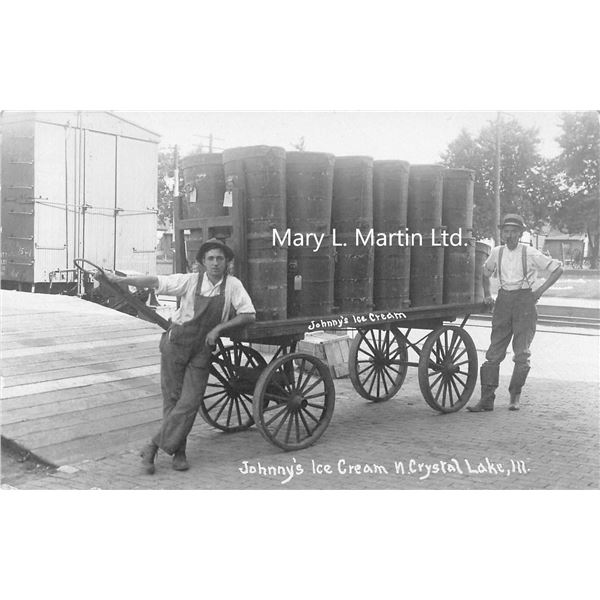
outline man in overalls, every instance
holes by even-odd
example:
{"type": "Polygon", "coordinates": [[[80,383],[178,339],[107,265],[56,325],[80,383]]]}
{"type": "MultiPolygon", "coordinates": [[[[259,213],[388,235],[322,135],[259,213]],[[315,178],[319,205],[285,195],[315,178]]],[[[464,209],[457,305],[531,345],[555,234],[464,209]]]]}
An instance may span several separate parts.
{"type": "Polygon", "coordinates": [[[485,361],[480,369],[481,398],[477,404],[466,409],[472,412],[492,411],[494,407],[495,391],[498,385],[500,364],[505,357],[508,345],[512,338],[514,367],[509,387],[510,399],[509,410],[519,410],[520,394],[530,369],[530,346],[536,330],[537,311],[535,306],[540,297],[559,279],[563,271],[560,263],[528,245],[518,243],[526,227],[520,215],[507,214],[502,221],[501,234],[505,244],[493,248],[484,266],[483,274],[484,302],[490,305],[494,304],[490,291],[490,278],[493,274],[499,278],[499,290],[493,312],[491,338],[485,361]],[[534,290],[537,271],[547,270],[550,274],[542,285],[534,290]]]}
{"type": "Polygon", "coordinates": [[[172,467],[176,470],[187,470],[189,466],[186,456],[186,440],[195,420],[208,381],[212,350],[225,330],[250,324],[255,320],[255,309],[249,296],[239,279],[227,274],[228,266],[235,256],[230,248],[216,238],[203,243],[196,256],[197,262],[203,265],[205,272],[159,276],[123,277],[105,273],[113,281],[135,286],[156,288],[158,294],[177,296],[180,300],[180,306],[173,314],[169,330],[163,333],[160,344],[161,358],[161,386],[163,397],[163,417],[160,429],[141,452],[142,465],[146,473],[151,474],[155,471],[154,459],[159,448],[173,456],[172,467]],[[236,316],[230,318],[233,309],[236,316]]]}

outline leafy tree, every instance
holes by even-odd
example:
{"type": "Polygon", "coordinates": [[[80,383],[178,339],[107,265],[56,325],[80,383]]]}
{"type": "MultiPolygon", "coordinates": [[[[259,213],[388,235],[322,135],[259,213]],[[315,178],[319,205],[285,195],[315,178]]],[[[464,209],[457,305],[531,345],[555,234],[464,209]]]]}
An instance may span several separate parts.
{"type": "MultiPolygon", "coordinates": [[[[158,154],[158,201],[157,203],[159,224],[168,228],[172,225],[173,221],[174,191],[174,173],[175,161],[174,148],[170,148],[165,150],[160,150],[158,154]]],[[[183,184],[180,169],[180,191],[183,184]]]]}
{"type": "Polygon", "coordinates": [[[475,171],[474,195],[474,235],[479,238],[493,237],[494,201],[494,156],[489,156],[482,146],[480,141],[473,138],[466,130],[462,130],[458,137],[450,144],[446,152],[442,157],[445,166],[457,168],[467,168],[475,171]]]}
{"type": "MultiPolygon", "coordinates": [[[[547,219],[553,195],[547,195],[552,185],[548,177],[552,165],[542,157],[538,149],[539,140],[537,128],[526,129],[513,118],[501,124],[501,172],[500,193],[501,213],[514,212],[521,214],[530,227],[536,229],[547,219]]],[[[475,139],[464,129],[450,145],[442,157],[443,164],[448,167],[473,169],[476,174],[474,190],[474,234],[476,238],[495,237],[495,172],[496,150],[496,123],[489,123],[475,139]]]]}
{"type": "Polygon", "coordinates": [[[597,112],[578,112],[561,114],[563,133],[557,140],[563,150],[555,162],[556,176],[560,191],[555,200],[552,221],[562,231],[572,234],[587,233],[590,259],[592,268],[597,268],[600,232],[600,120],[597,112]]]}

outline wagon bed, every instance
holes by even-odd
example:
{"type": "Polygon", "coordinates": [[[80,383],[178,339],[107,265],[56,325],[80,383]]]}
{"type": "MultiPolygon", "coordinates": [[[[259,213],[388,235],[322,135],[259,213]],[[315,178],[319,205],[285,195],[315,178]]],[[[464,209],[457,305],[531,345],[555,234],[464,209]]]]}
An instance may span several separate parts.
{"type": "Polygon", "coordinates": [[[488,312],[485,304],[447,304],[434,306],[409,308],[396,311],[376,311],[354,315],[332,315],[257,322],[243,329],[228,332],[230,341],[227,346],[220,341],[211,367],[212,375],[201,408],[202,415],[208,423],[224,431],[240,431],[255,424],[267,440],[285,450],[301,449],[313,444],[324,432],[330,422],[335,403],[335,386],[327,365],[317,357],[296,351],[297,342],[312,331],[329,330],[357,330],[351,345],[349,359],[350,378],[355,389],[362,397],[375,402],[389,400],[399,392],[409,367],[417,367],[420,388],[426,402],[434,409],[442,413],[457,412],[468,402],[476,384],[478,365],[477,353],[473,341],[464,327],[470,314],[488,312]],[[275,346],[274,353],[268,364],[266,358],[247,343],[257,343],[275,346]],[[417,355],[418,360],[409,360],[409,349],[417,355]],[[458,325],[448,323],[461,317],[463,321],[458,325]]]}
{"type": "Polygon", "coordinates": [[[301,317],[276,321],[262,321],[256,322],[235,334],[235,340],[240,341],[255,342],[260,343],[263,339],[300,335],[323,329],[357,329],[391,323],[410,323],[413,328],[428,329],[443,321],[453,320],[461,316],[488,312],[485,304],[470,304],[448,304],[391,310],[375,311],[353,315],[332,315],[301,317]],[[318,327],[312,330],[308,329],[312,322],[333,322],[332,326],[318,327]],[[334,323],[345,316],[347,320],[346,324],[338,326],[334,323]],[[404,318],[389,316],[395,313],[405,314],[404,318]]]}

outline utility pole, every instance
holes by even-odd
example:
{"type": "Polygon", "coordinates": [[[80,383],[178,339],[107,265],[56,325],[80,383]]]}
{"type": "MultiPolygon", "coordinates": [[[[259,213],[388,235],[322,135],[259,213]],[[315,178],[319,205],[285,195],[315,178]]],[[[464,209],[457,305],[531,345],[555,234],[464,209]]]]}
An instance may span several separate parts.
{"type": "Polygon", "coordinates": [[[174,183],[173,194],[174,198],[179,197],[179,158],[178,145],[174,145],[174,183]]]}
{"type": "MultiPolygon", "coordinates": [[[[600,135],[599,137],[596,144],[597,156],[597,188],[599,204],[600,204],[600,135]]],[[[600,120],[600,110],[597,111],[599,122],[600,120]]]]}
{"type": "Polygon", "coordinates": [[[200,135],[196,134],[192,137],[197,137],[205,139],[208,139],[208,149],[209,153],[212,153],[214,149],[215,150],[222,150],[225,148],[214,146],[214,141],[217,140],[222,142],[225,139],[215,137],[211,132],[208,136],[206,135],[200,135]]]}
{"type": "MultiPolygon", "coordinates": [[[[179,213],[179,156],[178,145],[175,145],[173,154],[174,158],[174,171],[173,169],[174,180],[172,206],[171,225],[173,233],[173,245],[175,249],[175,262],[174,266],[176,270],[177,264],[183,265],[182,260],[185,260],[185,253],[182,253],[182,249],[185,249],[184,243],[179,239],[180,233],[175,226],[179,213]]],[[[179,308],[180,300],[178,297],[177,302],[177,306],[179,308]]],[[[183,233],[180,237],[184,238],[183,233]]]]}
{"type": "Polygon", "coordinates": [[[499,245],[501,240],[499,225],[500,225],[500,192],[501,170],[501,112],[497,112],[496,129],[496,145],[495,168],[495,205],[494,228],[494,238],[496,245],[499,245]]]}
{"type": "MultiPolygon", "coordinates": [[[[597,187],[598,205],[600,205],[600,136],[597,142],[596,146],[597,156],[597,182],[597,187]]],[[[597,261],[599,252],[597,247],[593,253],[588,250],[588,257],[592,253],[591,261],[591,267],[595,269],[598,266],[597,261]]],[[[589,227],[588,230],[588,244],[591,242],[592,235],[589,227]]],[[[596,236],[596,240],[595,241],[597,245],[600,244],[600,236],[596,236]]],[[[597,112],[599,121],[600,119],[600,109],[597,112]]]]}

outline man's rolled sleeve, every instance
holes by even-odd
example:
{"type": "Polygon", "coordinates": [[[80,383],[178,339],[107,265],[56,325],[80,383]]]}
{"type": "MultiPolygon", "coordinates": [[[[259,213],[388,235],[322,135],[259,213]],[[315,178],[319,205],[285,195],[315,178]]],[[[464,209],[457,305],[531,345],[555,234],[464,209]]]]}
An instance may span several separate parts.
{"type": "Polygon", "coordinates": [[[191,278],[189,274],[172,274],[174,275],[161,276],[157,276],[159,284],[156,293],[161,295],[182,296],[184,295],[188,288],[191,278]]]}
{"type": "Polygon", "coordinates": [[[238,280],[232,288],[231,302],[236,314],[255,314],[256,312],[250,297],[242,283],[238,280]]]}
{"type": "Polygon", "coordinates": [[[551,273],[555,271],[562,266],[561,262],[545,255],[536,248],[531,257],[536,268],[540,271],[546,271],[551,273]]]}

